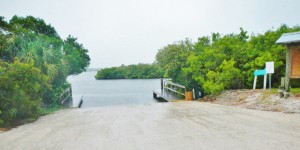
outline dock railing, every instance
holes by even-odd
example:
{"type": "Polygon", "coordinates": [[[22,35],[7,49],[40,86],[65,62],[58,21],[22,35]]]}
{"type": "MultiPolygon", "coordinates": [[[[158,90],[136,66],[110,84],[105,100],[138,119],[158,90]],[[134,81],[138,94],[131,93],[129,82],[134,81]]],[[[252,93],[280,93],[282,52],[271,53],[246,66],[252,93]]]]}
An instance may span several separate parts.
{"type": "Polygon", "coordinates": [[[165,80],[161,79],[161,89],[159,90],[153,90],[153,98],[154,98],[162,102],[167,102],[175,100],[182,100],[185,99],[186,97],[186,87],[182,85],[175,83],[174,83],[169,80],[165,80]],[[182,95],[184,98],[182,99],[182,95]]]}
{"type": "Polygon", "coordinates": [[[183,96],[185,96],[186,91],[186,87],[182,85],[174,83],[168,80],[164,82],[164,89],[168,89],[167,90],[183,96]],[[181,89],[183,90],[180,90],[181,89]]]}
{"type": "Polygon", "coordinates": [[[72,94],[72,88],[70,87],[66,88],[68,89],[64,89],[66,90],[62,92],[60,96],[60,102],[63,106],[68,107],[72,107],[73,103],[72,94]]]}

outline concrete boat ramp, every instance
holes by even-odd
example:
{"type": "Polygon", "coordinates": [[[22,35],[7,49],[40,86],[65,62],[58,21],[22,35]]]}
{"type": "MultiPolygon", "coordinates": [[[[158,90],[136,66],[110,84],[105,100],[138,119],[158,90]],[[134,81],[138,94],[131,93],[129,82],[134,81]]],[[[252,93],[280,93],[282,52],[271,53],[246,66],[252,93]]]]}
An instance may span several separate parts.
{"type": "Polygon", "coordinates": [[[0,133],[0,150],[88,150],[149,150],[189,150],[210,149],[230,150],[235,149],[276,150],[298,150],[300,146],[300,114],[289,114],[251,110],[227,106],[196,102],[182,102],[180,103],[156,103],[148,105],[115,106],[105,107],[73,109],[63,110],[47,116],[42,117],[34,123],[23,125],[9,131],[0,133]]]}

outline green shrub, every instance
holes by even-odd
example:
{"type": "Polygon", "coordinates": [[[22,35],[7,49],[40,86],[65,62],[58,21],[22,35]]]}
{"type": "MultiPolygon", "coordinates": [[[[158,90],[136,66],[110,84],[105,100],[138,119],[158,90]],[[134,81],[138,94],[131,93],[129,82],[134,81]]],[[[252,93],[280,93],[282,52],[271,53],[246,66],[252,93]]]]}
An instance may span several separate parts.
{"type": "Polygon", "coordinates": [[[4,121],[6,126],[11,123],[31,118],[36,118],[38,115],[38,111],[40,104],[42,100],[42,96],[46,90],[50,88],[48,83],[48,79],[45,75],[41,74],[41,71],[33,66],[33,64],[27,64],[21,63],[17,60],[11,64],[0,62],[0,67],[2,71],[0,77],[0,90],[1,88],[0,95],[1,95],[0,102],[0,109],[2,112],[0,115],[0,120],[4,121]]]}

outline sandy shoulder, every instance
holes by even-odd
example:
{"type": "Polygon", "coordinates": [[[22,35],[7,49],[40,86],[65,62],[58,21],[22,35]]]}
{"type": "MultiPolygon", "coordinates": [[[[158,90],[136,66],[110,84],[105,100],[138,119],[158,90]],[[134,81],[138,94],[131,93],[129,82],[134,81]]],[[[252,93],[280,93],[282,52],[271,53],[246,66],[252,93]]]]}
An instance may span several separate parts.
{"type": "Polygon", "coordinates": [[[207,96],[202,99],[202,101],[206,101],[217,104],[233,106],[238,106],[238,107],[254,109],[267,111],[271,111],[289,113],[296,113],[300,114],[300,95],[298,94],[291,94],[287,99],[279,97],[278,93],[273,93],[268,90],[250,90],[245,89],[241,90],[229,90],[223,91],[220,95],[211,97],[207,96]]]}

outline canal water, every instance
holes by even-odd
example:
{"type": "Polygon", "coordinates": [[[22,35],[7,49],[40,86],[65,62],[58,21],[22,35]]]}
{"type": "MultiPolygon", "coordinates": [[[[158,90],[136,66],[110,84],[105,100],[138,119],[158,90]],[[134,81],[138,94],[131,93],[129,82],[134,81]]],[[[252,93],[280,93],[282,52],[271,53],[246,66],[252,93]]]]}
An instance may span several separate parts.
{"type": "Polygon", "coordinates": [[[160,79],[133,79],[111,80],[95,80],[96,71],[90,71],[86,72],[80,74],[76,76],[72,76],[68,77],[68,81],[72,84],[73,102],[73,107],[77,107],[81,98],[83,99],[83,103],[82,107],[97,107],[101,106],[122,105],[128,105],[147,104],[156,103],[157,101],[153,99],[152,90],[160,88],[160,79]]]}

